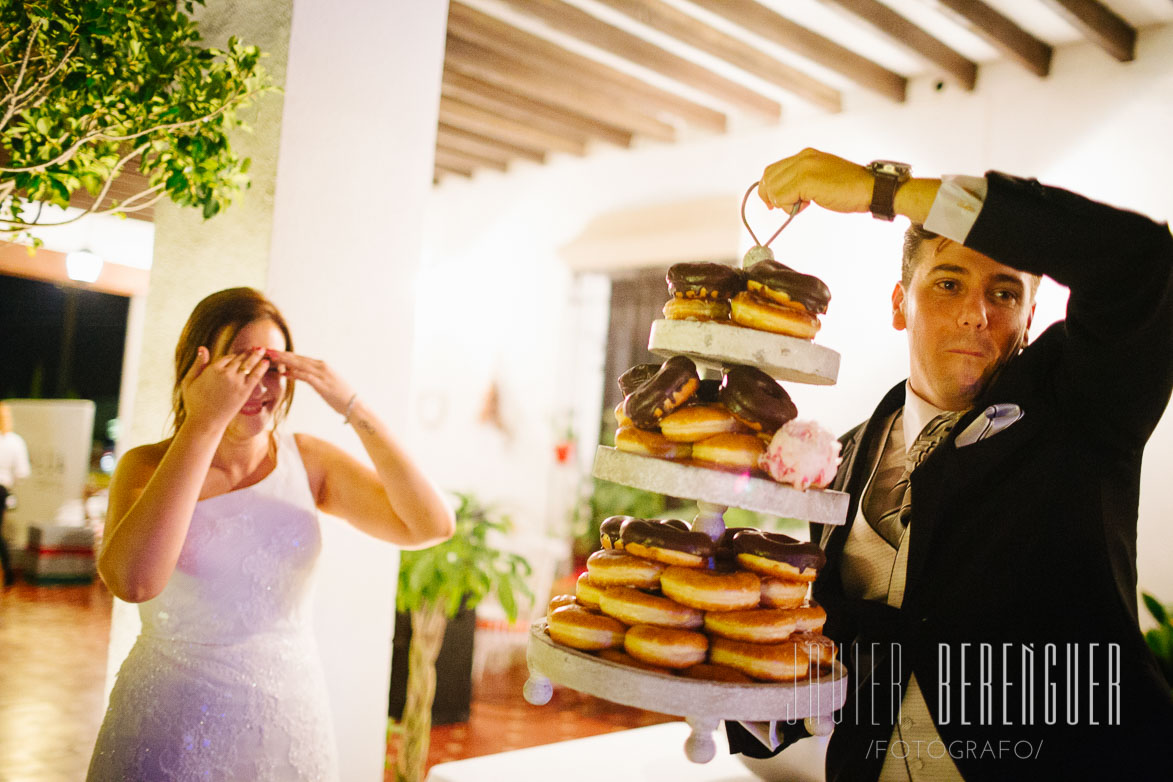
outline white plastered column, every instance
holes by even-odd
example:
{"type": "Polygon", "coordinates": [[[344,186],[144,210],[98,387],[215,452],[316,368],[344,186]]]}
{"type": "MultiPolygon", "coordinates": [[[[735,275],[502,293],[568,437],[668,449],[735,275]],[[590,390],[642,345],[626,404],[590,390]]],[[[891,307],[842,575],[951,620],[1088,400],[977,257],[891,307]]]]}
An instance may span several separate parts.
{"type": "MultiPolygon", "coordinates": [[[[299,353],[326,359],[354,384],[399,436],[405,432],[414,312],[414,283],[419,263],[424,213],[430,192],[448,3],[382,2],[308,0],[295,4],[281,141],[267,290],[289,319],[299,353]]],[[[348,526],[327,520],[316,615],[319,641],[334,708],[343,780],[382,780],[398,556],[396,549],[362,536],[348,526]]],[[[291,425],[363,454],[358,439],[339,417],[303,386],[295,403],[291,425]]]]}
{"type": "MultiPolygon", "coordinates": [[[[192,307],[208,293],[241,284],[262,288],[289,320],[298,352],[326,359],[351,380],[396,432],[403,432],[412,346],[413,289],[421,242],[421,227],[430,190],[448,4],[350,0],[269,0],[262,4],[212,0],[200,15],[201,32],[209,45],[221,45],[232,34],[267,53],[263,63],[285,94],[264,96],[246,116],[254,132],[234,137],[234,149],[251,159],[251,187],[240,202],[212,220],[168,204],[158,206],[151,284],[142,313],[143,341],[135,378],[130,431],[119,450],[166,437],[176,339],[192,307]]],[[[325,546],[319,574],[316,624],[338,738],[342,780],[382,781],[398,555],[395,548],[359,535],[341,522],[324,517],[325,546]]],[[[358,440],[307,386],[300,389],[288,427],[333,441],[366,460],[358,440]]],[[[139,630],[136,607],[115,601],[106,691],[139,630]]]]}

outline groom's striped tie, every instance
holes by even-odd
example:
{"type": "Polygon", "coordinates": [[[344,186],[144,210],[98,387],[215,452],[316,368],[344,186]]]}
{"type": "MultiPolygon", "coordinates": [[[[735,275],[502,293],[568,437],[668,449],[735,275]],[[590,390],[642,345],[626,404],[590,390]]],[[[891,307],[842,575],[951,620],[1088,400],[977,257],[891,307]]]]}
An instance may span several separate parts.
{"type": "Polygon", "coordinates": [[[947,437],[965,411],[947,411],[932,419],[921,432],[905,457],[900,474],[885,493],[884,486],[887,480],[892,480],[895,471],[892,467],[881,464],[876,476],[876,491],[873,496],[886,498],[883,504],[874,506],[882,509],[872,526],[893,548],[899,548],[901,538],[911,518],[911,494],[909,477],[914,469],[922,463],[931,451],[947,437]]]}

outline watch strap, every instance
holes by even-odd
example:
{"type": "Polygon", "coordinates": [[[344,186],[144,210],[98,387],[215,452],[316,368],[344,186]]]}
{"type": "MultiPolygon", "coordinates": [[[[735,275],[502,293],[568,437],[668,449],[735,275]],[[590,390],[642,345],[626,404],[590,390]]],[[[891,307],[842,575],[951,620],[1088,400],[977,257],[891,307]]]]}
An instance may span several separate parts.
{"type": "Polygon", "coordinates": [[[893,222],[895,216],[894,200],[896,192],[899,186],[908,180],[910,168],[905,164],[888,161],[875,161],[867,167],[873,176],[873,192],[869,210],[875,218],[893,222]]]}

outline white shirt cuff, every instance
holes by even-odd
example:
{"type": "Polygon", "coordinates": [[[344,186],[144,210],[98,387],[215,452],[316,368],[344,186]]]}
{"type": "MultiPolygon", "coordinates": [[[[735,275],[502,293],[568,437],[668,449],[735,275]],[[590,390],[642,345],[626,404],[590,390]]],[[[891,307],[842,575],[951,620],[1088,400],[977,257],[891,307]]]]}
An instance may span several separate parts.
{"type": "Polygon", "coordinates": [[[942,183],[932,205],[928,216],[923,225],[925,229],[960,243],[964,243],[978,216],[984,203],[988,188],[986,178],[960,175],[949,175],[942,177],[942,183]]]}

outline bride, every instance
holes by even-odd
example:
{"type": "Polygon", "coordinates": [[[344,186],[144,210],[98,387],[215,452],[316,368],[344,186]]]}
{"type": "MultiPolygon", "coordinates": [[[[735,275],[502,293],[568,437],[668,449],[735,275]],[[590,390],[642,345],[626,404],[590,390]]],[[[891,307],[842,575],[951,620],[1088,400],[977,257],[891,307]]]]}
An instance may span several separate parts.
{"type": "Polygon", "coordinates": [[[405,547],[427,547],[450,536],[454,528],[451,510],[369,407],[326,363],[295,354],[285,318],[261,293],[249,288],[234,288],[207,296],[193,311],[176,347],[176,380],[173,392],[174,432],[168,440],[130,450],[120,460],[110,487],[108,519],[98,565],[101,577],[115,596],[139,604],[143,630],[118,674],[89,768],[89,781],[155,780],[338,780],[336,751],[322,674],[307,615],[312,575],[321,544],[317,510],[338,516],[374,537],[405,547]],[[291,405],[295,380],[310,385],[356,432],[375,467],[373,471],[337,447],[310,435],[283,432],[278,425],[291,405]]]}

